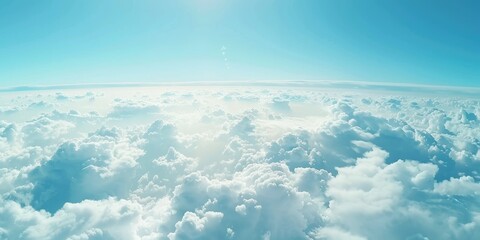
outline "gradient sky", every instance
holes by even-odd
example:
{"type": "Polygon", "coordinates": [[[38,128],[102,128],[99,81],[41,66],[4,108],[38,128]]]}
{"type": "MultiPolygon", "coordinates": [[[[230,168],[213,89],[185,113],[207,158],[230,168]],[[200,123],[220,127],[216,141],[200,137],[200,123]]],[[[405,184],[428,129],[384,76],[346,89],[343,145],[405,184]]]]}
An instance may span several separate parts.
{"type": "Polygon", "coordinates": [[[80,1],[50,0],[0,0],[0,86],[90,83],[249,80],[331,80],[370,81],[470,86],[480,86],[480,1],[414,0],[395,1],[375,0],[356,1],[338,0],[334,1],[312,0],[308,1],[280,0],[177,0],[173,1],[147,0],[142,1],[124,0],[84,0],[80,1]]]}

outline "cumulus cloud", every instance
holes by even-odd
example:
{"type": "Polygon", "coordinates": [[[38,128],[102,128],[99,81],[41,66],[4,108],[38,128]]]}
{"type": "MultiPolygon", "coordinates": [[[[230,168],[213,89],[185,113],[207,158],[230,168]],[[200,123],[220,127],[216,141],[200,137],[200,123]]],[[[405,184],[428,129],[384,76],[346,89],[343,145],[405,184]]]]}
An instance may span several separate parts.
{"type": "Polygon", "coordinates": [[[120,118],[125,117],[131,117],[135,116],[153,114],[159,112],[160,108],[156,105],[150,105],[146,103],[128,102],[121,102],[113,107],[113,109],[109,114],[110,117],[120,118]]]}
{"type": "MultiPolygon", "coordinates": [[[[478,228],[466,229],[465,225],[476,225],[475,217],[477,213],[459,209],[460,202],[453,202],[447,197],[435,193],[442,192],[449,183],[443,182],[438,186],[434,179],[438,167],[431,163],[420,163],[416,161],[400,161],[390,164],[385,163],[388,153],[379,149],[375,149],[366,153],[364,158],[359,159],[354,166],[340,168],[338,174],[330,182],[326,194],[330,199],[329,208],[326,212],[329,220],[329,224],[343,228],[356,235],[368,239],[415,239],[419,237],[430,239],[464,239],[478,234],[478,228]],[[443,219],[451,219],[447,224],[443,219]],[[360,219],[369,219],[368,223],[360,219]],[[438,227],[442,227],[443,231],[438,231],[438,227]]],[[[462,204],[473,204],[467,201],[462,204]]]]}
{"type": "MultiPolygon", "coordinates": [[[[31,181],[35,186],[32,190],[32,200],[31,205],[36,209],[43,209],[53,213],[60,209],[65,203],[70,202],[76,203],[88,199],[102,199],[111,196],[125,197],[129,192],[133,175],[131,173],[136,165],[136,160],[143,152],[125,140],[113,138],[107,135],[92,135],[81,143],[67,142],[61,145],[50,159],[34,169],[30,172],[29,177],[31,181]]],[[[98,132],[102,134],[105,130],[98,132]]]]}
{"type": "Polygon", "coordinates": [[[480,183],[476,182],[474,178],[470,176],[463,176],[459,178],[451,178],[450,180],[446,180],[436,184],[434,191],[444,195],[448,195],[469,196],[480,195],[480,183]]]}
{"type": "Polygon", "coordinates": [[[12,123],[0,122],[0,136],[3,140],[4,141],[10,143],[14,142],[17,135],[17,129],[16,125],[12,123]]]}
{"type": "Polygon", "coordinates": [[[224,238],[229,228],[239,239],[252,238],[261,239],[266,233],[273,239],[299,239],[307,237],[306,232],[323,222],[319,214],[322,206],[320,201],[315,201],[308,192],[297,191],[297,177],[295,173],[291,173],[285,165],[274,163],[272,164],[251,164],[242,171],[235,174],[232,180],[225,180],[221,181],[203,176],[197,173],[192,174],[186,177],[182,184],[175,189],[172,201],[172,206],[176,211],[176,215],[172,216],[175,223],[175,232],[187,226],[193,234],[203,236],[204,232],[198,233],[199,229],[192,221],[200,222],[208,220],[191,214],[193,212],[203,214],[220,212],[215,215],[217,219],[215,230],[208,234],[214,238],[224,238]]]}
{"type": "Polygon", "coordinates": [[[59,211],[53,215],[43,212],[36,211],[30,207],[22,207],[17,203],[10,201],[2,202],[2,207],[0,207],[0,213],[2,226],[8,226],[7,230],[4,230],[1,236],[5,239],[133,239],[137,238],[135,230],[135,226],[140,216],[141,208],[138,204],[125,200],[116,200],[112,198],[97,201],[87,200],[80,203],[68,203],[59,211]]]}
{"type": "Polygon", "coordinates": [[[1,102],[0,127],[0,239],[333,239],[480,239],[480,122],[480,102],[470,98],[441,96],[426,97],[413,93],[392,95],[377,91],[327,91],[277,87],[155,88],[146,88],[51,92],[20,92],[10,101],[1,102]],[[8,114],[6,109],[16,109],[8,114]]]}
{"type": "Polygon", "coordinates": [[[23,140],[27,146],[47,146],[51,144],[57,144],[62,142],[62,138],[64,139],[71,129],[76,126],[72,123],[61,120],[53,120],[46,116],[43,116],[39,118],[29,122],[22,127],[22,132],[24,135],[23,140]]]}

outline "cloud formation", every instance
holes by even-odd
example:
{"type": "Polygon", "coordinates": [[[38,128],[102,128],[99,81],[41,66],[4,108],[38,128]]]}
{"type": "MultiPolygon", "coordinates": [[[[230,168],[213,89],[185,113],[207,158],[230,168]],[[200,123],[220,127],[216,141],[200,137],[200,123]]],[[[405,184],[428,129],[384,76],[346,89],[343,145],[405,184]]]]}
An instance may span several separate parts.
{"type": "Polygon", "coordinates": [[[8,112],[1,110],[0,133],[0,239],[332,239],[480,239],[480,121],[480,101],[467,97],[430,96],[396,91],[397,97],[381,91],[326,91],[297,88],[241,87],[224,87],[190,88],[186,87],[118,89],[100,89],[29,92],[18,92],[15,101],[2,103],[1,109],[16,109],[8,112]]]}

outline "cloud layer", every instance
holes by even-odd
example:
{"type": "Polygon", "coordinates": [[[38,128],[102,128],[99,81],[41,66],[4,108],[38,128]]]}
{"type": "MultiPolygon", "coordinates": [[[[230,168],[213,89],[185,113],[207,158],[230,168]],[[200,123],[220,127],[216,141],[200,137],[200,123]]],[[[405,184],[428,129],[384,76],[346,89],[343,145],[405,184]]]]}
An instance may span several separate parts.
{"type": "Polygon", "coordinates": [[[49,90],[9,93],[9,98],[1,98],[0,113],[0,239],[333,239],[479,239],[480,232],[480,101],[468,97],[415,94],[396,91],[393,97],[390,92],[368,90],[352,91],[275,87],[184,87],[141,87],[129,89],[68,89],[60,91],[49,90]]]}

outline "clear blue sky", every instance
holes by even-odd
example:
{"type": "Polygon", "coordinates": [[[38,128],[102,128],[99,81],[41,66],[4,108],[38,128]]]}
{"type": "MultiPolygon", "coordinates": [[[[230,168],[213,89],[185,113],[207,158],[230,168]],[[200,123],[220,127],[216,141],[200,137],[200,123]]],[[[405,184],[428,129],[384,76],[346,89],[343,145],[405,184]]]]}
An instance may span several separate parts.
{"type": "Polygon", "coordinates": [[[424,0],[387,1],[383,0],[330,0],[174,0],[170,1],[152,0],[135,1],[131,0],[0,0],[0,86],[51,84],[131,82],[207,81],[232,80],[340,80],[475,86],[480,86],[480,1],[424,0]]]}

